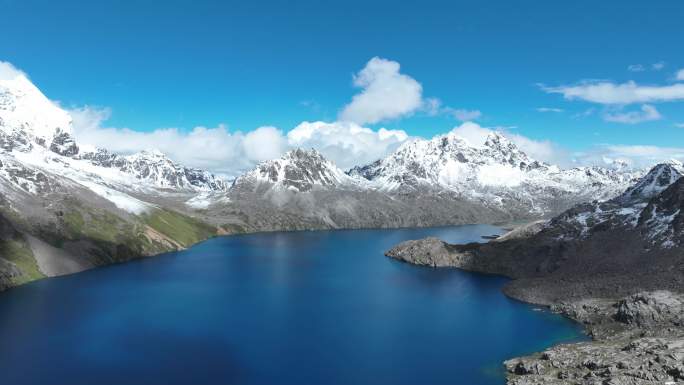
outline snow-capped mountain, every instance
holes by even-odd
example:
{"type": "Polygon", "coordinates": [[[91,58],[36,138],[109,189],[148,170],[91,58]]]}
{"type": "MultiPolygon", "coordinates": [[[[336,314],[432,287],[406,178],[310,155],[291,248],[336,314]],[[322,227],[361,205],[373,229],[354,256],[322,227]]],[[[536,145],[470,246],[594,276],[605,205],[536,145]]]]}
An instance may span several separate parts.
{"type": "Polygon", "coordinates": [[[86,160],[96,166],[113,169],[133,176],[137,179],[163,189],[177,189],[195,191],[225,191],[228,186],[225,181],[204,170],[186,167],[174,162],[164,154],[156,150],[144,151],[126,156],[115,154],[103,149],[97,149],[93,151],[85,151],[79,154],[76,158],[86,160]]]}
{"type": "Polygon", "coordinates": [[[492,132],[481,145],[474,145],[452,132],[429,140],[415,140],[404,144],[392,154],[369,165],[352,169],[348,174],[368,179],[375,188],[392,193],[397,191],[402,193],[438,189],[452,191],[470,199],[482,199],[495,203],[503,204],[512,200],[522,202],[532,211],[539,214],[557,212],[579,202],[612,198],[630,185],[641,172],[593,167],[582,167],[565,169],[532,159],[502,134],[492,132]]]}
{"type": "MultiPolygon", "coordinates": [[[[69,113],[52,102],[22,74],[17,74],[13,79],[0,79],[0,150],[3,158],[11,157],[23,164],[37,170],[41,169],[80,181],[87,180],[96,184],[119,184],[124,189],[163,189],[185,191],[223,191],[227,189],[226,182],[206,171],[185,167],[172,161],[157,151],[147,151],[127,156],[116,155],[103,149],[85,151],[79,147],[72,135],[72,121],[69,113]]],[[[5,169],[4,174],[14,174],[16,179],[17,172],[5,169]]],[[[30,190],[29,181],[24,181],[22,185],[30,190]]],[[[15,170],[21,165],[17,164],[15,170]]],[[[12,163],[8,160],[4,163],[12,163]]]]}
{"type": "Polygon", "coordinates": [[[234,182],[234,188],[238,188],[247,184],[254,185],[267,184],[277,188],[283,188],[300,192],[310,191],[317,186],[329,188],[342,188],[349,186],[358,185],[361,181],[346,174],[330,161],[326,159],[317,151],[313,149],[309,150],[296,149],[288,152],[279,159],[271,160],[260,163],[256,168],[237,178],[234,182]]]}
{"type": "Polygon", "coordinates": [[[549,227],[562,230],[559,239],[583,239],[591,236],[595,233],[613,229],[623,229],[627,231],[635,231],[653,247],[667,248],[677,245],[684,236],[684,215],[680,215],[680,210],[684,208],[684,184],[684,180],[674,164],[663,163],[657,165],[619,196],[607,201],[581,204],[561,214],[550,222],[549,227]]]}
{"type": "Polygon", "coordinates": [[[0,147],[6,150],[18,149],[26,151],[36,144],[48,148],[52,146],[53,139],[57,137],[59,141],[63,141],[63,134],[71,135],[71,118],[69,114],[45,97],[30,81],[26,76],[19,74],[11,79],[0,79],[0,147]]]}
{"type": "Polygon", "coordinates": [[[188,202],[205,194],[225,193],[227,186],[224,181],[207,172],[179,165],[158,152],[144,152],[126,156],[114,154],[102,149],[87,150],[78,144],[72,135],[72,122],[69,114],[44,96],[22,73],[0,78],[0,290],[46,276],[67,274],[98,266],[185,247],[217,234],[217,226],[207,223],[188,202]]]}
{"type": "Polygon", "coordinates": [[[680,171],[679,165],[674,163],[664,163],[657,165],[635,184],[628,189],[616,199],[623,203],[636,203],[650,199],[663,191],[677,180],[683,176],[680,171]]]}

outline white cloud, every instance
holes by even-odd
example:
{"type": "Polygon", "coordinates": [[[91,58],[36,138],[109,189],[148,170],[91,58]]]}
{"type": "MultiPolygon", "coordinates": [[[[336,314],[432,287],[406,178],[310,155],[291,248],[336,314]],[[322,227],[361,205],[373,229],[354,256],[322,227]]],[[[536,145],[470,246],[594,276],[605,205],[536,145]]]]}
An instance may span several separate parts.
{"type": "Polygon", "coordinates": [[[404,131],[382,129],[374,130],[349,122],[303,122],[286,134],[278,128],[267,126],[244,132],[230,132],[224,124],[214,128],[196,127],[188,132],[173,128],[163,128],[148,132],[136,131],[125,128],[115,128],[105,127],[104,123],[112,113],[109,109],[85,107],[70,111],[74,126],[74,135],[79,143],[105,148],[116,153],[129,154],[144,150],[156,149],[166,154],[172,159],[185,165],[205,169],[229,177],[234,177],[253,167],[259,162],[279,157],[288,150],[296,147],[307,148],[315,148],[342,168],[369,163],[385,156],[397,148],[408,136],[404,131]]]}
{"type": "Polygon", "coordinates": [[[552,112],[559,113],[564,111],[563,109],[550,107],[539,107],[535,109],[537,110],[535,111],[542,112],[552,112]]]}
{"type": "Polygon", "coordinates": [[[642,72],[646,70],[646,68],[641,64],[634,64],[628,66],[628,71],[633,72],[642,72]]]}
{"type": "Polygon", "coordinates": [[[573,100],[577,99],[600,104],[625,104],[674,101],[684,100],[684,84],[675,84],[664,86],[644,86],[638,85],[632,81],[621,84],[616,84],[609,82],[601,81],[603,82],[588,82],[573,86],[545,87],[541,88],[548,93],[555,93],[562,94],[566,99],[573,100]]]}
{"type": "Polygon", "coordinates": [[[550,141],[546,140],[536,140],[510,131],[510,128],[502,127],[484,127],[472,122],[465,122],[452,130],[453,133],[464,139],[472,146],[481,146],[485,143],[487,136],[495,132],[499,132],[515,144],[521,150],[533,158],[542,161],[563,166],[570,165],[570,158],[567,152],[550,141]]]}
{"type": "Polygon", "coordinates": [[[482,115],[482,111],[478,110],[458,109],[443,105],[440,99],[436,98],[426,98],[423,102],[422,110],[430,116],[434,116],[442,114],[447,114],[463,122],[479,119],[482,115]]]}
{"type": "Polygon", "coordinates": [[[605,144],[596,146],[587,152],[575,154],[575,161],[580,164],[588,164],[609,165],[617,161],[626,163],[637,168],[644,168],[651,167],[655,164],[672,160],[684,161],[684,147],[666,147],[647,145],[617,145],[605,144]]]}
{"type": "Polygon", "coordinates": [[[676,74],[675,76],[676,80],[684,81],[684,69],[680,69],[676,74]]]}
{"type": "Polygon", "coordinates": [[[166,154],[172,159],[185,165],[209,170],[227,176],[233,176],[237,173],[250,167],[259,159],[249,158],[243,144],[244,136],[241,132],[232,133],[223,125],[214,128],[196,127],[187,133],[175,128],[163,128],[148,132],[136,131],[126,128],[118,128],[106,127],[102,124],[110,117],[110,110],[86,107],[69,111],[73,119],[74,135],[79,143],[105,148],[116,153],[129,154],[143,150],[156,149],[166,154]]]}
{"type": "Polygon", "coordinates": [[[455,118],[461,121],[468,121],[477,119],[481,117],[482,115],[481,111],[477,110],[458,109],[454,109],[449,111],[455,118]]]}
{"type": "Polygon", "coordinates": [[[281,130],[275,127],[269,126],[265,126],[246,133],[243,140],[243,148],[248,159],[259,162],[276,158],[282,155],[286,150],[288,146],[287,142],[281,130]]]}
{"type": "Polygon", "coordinates": [[[340,120],[354,122],[360,124],[375,123],[408,115],[416,111],[423,105],[421,84],[409,76],[400,73],[400,63],[384,59],[374,56],[354,78],[354,85],[362,89],[361,93],[354,96],[351,102],[342,109],[339,116],[340,120]]]}
{"type": "Polygon", "coordinates": [[[423,102],[423,104],[422,109],[430,116],[434,116],[438,115],[443,112],[442,111],[442,103],[440,99],[436,98],[432,97],[434,98],[426,98],[423,102]]]}
{"type": "Polygon", "coordinates": [[[651,64],[647,69],[647,66],[640,64],[633,64],[628,66],[628,71],[633,72],[643,72],[649,69],[653,71],[659,71],[663,69],[666,65],[665,61],[661,61],[651,64]]]}
{"type": "Polygon", "coordinates": [[[586,118],[593,115],[596,111],[596,109],[592,107],[585,110],[572,115],[572,118],[577,119],[581,119],[586,118]]]}
{"type": "Polygon", "coordinates": [[[470,145],[475,147],[479,147],[483,145],[489,135],[497,131],[496,129],[492,128],[483,127],[476,123],[472,122],[465,122],[458,126],[453,128],[451,132],[463,139],[470,145]]]}
{"type": "Polygon", "coordinates": [[[646,104],[641,106],[640,111],[616,112],[608,112],[603,115],[605,121],[629,124],[635,124],[648,121],[653,121],[662,119],[662,115],[657,110],[654,106],[646,104]]]}
{"type": "Polygon", "coordinates": [[[26,74],[12,65],[11,63],[0,60],[0,80],[12,80],[20,76],[27,76],[26,74]]]}
{"type": "Polygon", "coordinates": [[[346,169],[359,165],[370,163],[387,155],[393,151],[403,142],[408,139],[408,135],[402,130],[389,130],[382,128],[376,131],[351,122],[334,122],[330,123],[318,121],[319,122],[303,122],[286,134],[288,142],[290,147],[315,148],[327,158],[335,162],[339,167],[346,169]]]}

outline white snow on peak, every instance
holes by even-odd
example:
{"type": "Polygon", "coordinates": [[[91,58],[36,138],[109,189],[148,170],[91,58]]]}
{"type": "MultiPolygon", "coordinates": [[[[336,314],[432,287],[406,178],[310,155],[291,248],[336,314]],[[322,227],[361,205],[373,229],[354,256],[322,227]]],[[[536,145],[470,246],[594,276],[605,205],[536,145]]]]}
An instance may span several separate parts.
{"type": "Polygon", "coordinates": [[[330,186],[341,187],[355,185],[364,182],[346,174],[330,161],[325,158],[317,151],[313,149],[309,150],[296,149],[288,152],[279,159],[271,160],[260,163],[256,168],[237,178],[233,186],[239,186],[247,182],[266,183],[296,191],[305,192],[310,190],[315,186],[330,186]]]}
{"type": "Polygon", "coordinates": [[[66,169],[96,175],[104,180],[115,183],[126,181],[125,187],[129,190],[139,188],[154,188],[190,191],[227,190],[227,184],[210,173],[202,170],[185,167],[172,161],[158,150],[150,150],[127,156],[123,156],[89,146],[78,146],[72,136],[72,120],[70,114],[47,98],[22,72],[15,69],[6,63],[0,61],[0,151],[12,153],[34,167],[50,169],[58,174],[69,173],[66,169]],[[59,169],[50,168],[55,162],[64,166],[59,169]],[[20,151],[30,156],[18,155],[20,151]]]}
{"type": "Polygon", "coordinates": [[[482,145],[473,145],[453,132],[426,140],[416,139],[403,144],[397,151],[385,158],[367,166],[351,169],[350,174],[364,177],[380,188],[387,190],[403,188],[415,188],[420,185],[436,185],[444,188],[469,191],[486,187],[503,188],[512,188],[524,185],[553,186],[565,185],[572,192],[589,183],[611,184],[617,178],[622,189],[615,190],[616,194],[624,189],[617,171],[612,171],[595,167],[587,167],[563,170],[556,166],[537,161],[531,158],[503,135],[499,133],[493,133],[488,136],[482,145]]]}
{"type": "Polygon", "coordinates": [[[663,191],[683,176],[676,167],[676,164],[668,163],[662,163],[655,166],[643,177],[635,184],[629,188],[620,196],[617,199],[623,202],[640,201],[647,200],[655,196],[663,191]]]}
{"type": "Polygon", "coordinates": [[[40,140],[49,145],[53,137],[59,133],[71,134],[72,130],[71,124],[72,120],[70,115],[46,97],[24,74],[18,73],[15,77],[5,78],[0,78],[0,129],[9,135],[14,131],[22,131],[36,139],[40,140]]]}

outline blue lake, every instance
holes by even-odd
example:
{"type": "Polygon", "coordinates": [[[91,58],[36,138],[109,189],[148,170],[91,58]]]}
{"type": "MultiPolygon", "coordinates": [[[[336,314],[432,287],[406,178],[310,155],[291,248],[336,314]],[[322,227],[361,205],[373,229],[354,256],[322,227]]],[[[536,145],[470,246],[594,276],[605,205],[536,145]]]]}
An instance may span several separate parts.
{"type": "Polygon", "coordinates": [[[502,361],[513,356],[540,350],[554,343],[582,338],[579,326],[563,318],[506,298],[500,291],[507,279],[446,269],[418,267],[385,258],[382,253],[400,241],[433,235],[452,242],[481,241],[480,236],[500,233],[500,228],[475,225],[443,228],[275,233],[216,238],[197,245],[188,250],[33,283],[0,294],[0,376],[2,384],[126,385],[219,384],[242,385],[429,384],[504,384],[502,361]]]}

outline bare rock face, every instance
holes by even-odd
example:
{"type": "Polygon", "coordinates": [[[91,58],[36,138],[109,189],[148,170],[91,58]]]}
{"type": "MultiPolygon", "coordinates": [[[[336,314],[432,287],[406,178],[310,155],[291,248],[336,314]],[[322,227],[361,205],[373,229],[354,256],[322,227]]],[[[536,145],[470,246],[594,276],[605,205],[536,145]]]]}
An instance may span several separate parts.
{"type": "Polygon", "coordinates": [[[404,242],[387,252],[387,256],[400,260],[416,264],[435,267],[454,266],[454,259],[450,253],[445,242],[433,237],[422,240],[413,240],[404,242]]]}
{"type": "Polygon", "coordinates": [[[79,151],[79,148],[76,143],[73,137],[69,133],[63,132],[59,132],[53,139],[50,145],[50,150],[60,155],[69,157],[77,155],[79,151]]]}
{"type": "Polygon", "coordinates": [[[592,301],[564,305],[576,318],[586,324],[594,332],[601,337],[592,342],[558,345],[536,355],[506,361],[505,366],[508,373],[508,383],[517,385],[540,384],[628,384],[632,385],[677,383],[684,380],[684,331],[681,327],[683,295],[665,291],[639,293],[616,301],[592,301]],[[611,319],[619,324],[611,323],[611,319]]]}
{"type": "Polygon", "coordinates": [[[684,325],[684,304],[681,297],[674,295],[670,292],[666,291],[658,291],[651,293],[639,293],[621,300],[617,304],[617,311],[614,317],[615,320],[630,325],[635,325],[642,328],[646,327],[663,326],[680,326],[684,325]]]}
{"type": "Polygon", "coordinates": [[[594,385],[614,384],[635,385],[658,384],[674,384],[684,380],[684,361],[684,338],[640,338],[627,343],[623,341],[604,343],[582,343],[556,346],[534,357],[506,361],[505,365],[509,375],[507,384],[514,385],[549,384],[567,385],[571,384],[594,385]]]}

